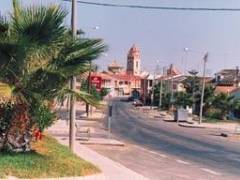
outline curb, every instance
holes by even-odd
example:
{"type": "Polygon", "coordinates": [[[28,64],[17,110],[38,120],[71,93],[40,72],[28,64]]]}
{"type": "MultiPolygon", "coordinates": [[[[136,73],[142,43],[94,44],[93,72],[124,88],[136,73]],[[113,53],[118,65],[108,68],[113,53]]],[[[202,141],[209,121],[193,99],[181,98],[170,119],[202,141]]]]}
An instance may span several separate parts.
{"type": "Polygon", "coordinates": [[[84,141],[80,141],[79,140],[80,144],[87,145],[99,145],[114,146],[125,146],[125,144],[120,142],[118,143],[104,142],[98,142],[84,141]]]}
{"type": "MultiPolygon", "coordinates": [[[[104,174],[102,173],[97,173],[99,174],[84,176],[79,176],[67,177],[63,177],[47,178],[40,178],[24,179],[27,180],[57,180],[55,179],[62,180],[106,180],[106,178],[104,174]]],[[[9,176],[5,178],[5,180],[16,180],[21,179],[23,178],[12,177],[14,176],[9,176]]],[[[4,179],[0,179],[0,180],[4,180],[4,179]]]]}
{"type": "Polygon", "coordinates": [[[177,125],[181,127],[192,128],[207,128],[204,126],[198,125],[186,124],[180,123],[177,125]]]}

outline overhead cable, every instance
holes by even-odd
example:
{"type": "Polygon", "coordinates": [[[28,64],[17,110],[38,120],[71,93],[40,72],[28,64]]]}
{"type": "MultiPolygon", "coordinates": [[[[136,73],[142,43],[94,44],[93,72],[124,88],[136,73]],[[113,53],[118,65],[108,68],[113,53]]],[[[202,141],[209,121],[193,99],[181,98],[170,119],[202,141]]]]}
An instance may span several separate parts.
{"type": "MultiPolygon", "coordinates": [[[[155,6],[137,5],[130,5],[120,4],[108,3],[92,2],[79,0],[76,2],[83,4],[89,5],[102,6],[109,7],[126,8],[142,9],[163,10],[168,10],[185,11],[220,11],[225,12],[229,11],[234,12],[232,11],[239,12],[240,12],[240,8],[217,8],[199,7],[180,7],[162,6],[155,6]]],[[[70,0],[62,0],[65,1],[72,1],[70,0]]]]}

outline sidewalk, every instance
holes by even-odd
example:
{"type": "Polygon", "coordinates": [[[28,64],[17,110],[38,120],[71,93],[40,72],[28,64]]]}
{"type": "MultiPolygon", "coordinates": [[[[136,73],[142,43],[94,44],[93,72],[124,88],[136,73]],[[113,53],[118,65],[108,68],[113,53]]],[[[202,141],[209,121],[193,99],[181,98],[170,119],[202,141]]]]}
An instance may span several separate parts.
{"type": "MultiPolygon", "coordinates": [[[[97,175],[96,174],[95,179],[93,175],[91,178],[93,179],[89,179],[86,178],[86,180],[90,180],[94,179],[94,180],[147,180],[148,179],[139,174],[125,167],[120,164],[109,159],[99,154],[85,146],[80,144],[77,140],[75,143],[75,150],[74,150],[76,154],[85,160],[90,162],[100,168],[103,174],[104,175],[97,175]]],[[[64,145],[68,145],[68,140],[57,137],[58,141],[62,144],[64,145]]]]}
{"type": "MultiPolygon", "coordinates": [[[[88,134],[86,133],[82,133],[76,130],[76,135],[77,139],[81,144],[102,145],[124,146],[124,143],[112,138],[111,133],[109,139],[109,134],[106,128],[105,126],[104,128],[105,115],[103,111],[97,110],[94,109],[92,114],[88,117],[86,117],[85,108],[85,106],[77,102],[76,107],[77,111],[76,112],[76,124],[78,124],[80,128],[80,131],[86,131],[88,128],[90,131],[90,138],[88,138],[88,134]]],[[[60,119],[57,121],[49,128],[47,130],[48,133],[54,136],[65,137],[67,137],[69,133],[69,126],[68,113],[66,109],[62,108],[63,109],[59,109],[57,114],[60,119]]]]}
{"type": "Polygon", "coordinates": [[[240,139],[240,124],[236,123],[226,123],[222,122],[211,124],[213,123],[204,123],[200,124],[196,122],[192,123],[184,122],[182,122],[178,124],[179,126],[189,128],[204,128],[213,129],[217,130],[220,136],[228,138],[235,141],[239,141],[240,139]]]}
{"type": "MultiPolygon", "coordinates": [[[[203,123],[199,124],[197,121],[193,121],[192,118],[187,119],[189,120],[179,122],[178,124],[180,127],[191,128],[203,128],[214,129],[218,131],[219,133],[219,135],[221,135],[225,137],[230,137],[230,138],[234,137],[236,139],[240,139],[240,124],[236,122],[237,123],[232,122],[228,122],[208,123],[203,123]]],[[[160,110],[154,107],[152,109],[149,107],[143,106],[141,107],[133,107],[133,112],[140,112],[142,116],[143,115],[147,117],[152,120],[162,120],[166,122],[177,122],[173,119],[175,118],[165,111],[158,111],[160,110]]]]}
{"type": "MultiPolygon", "coordinates": [[[[139,174],[108,158],[101,155],[82,144],[86,144],[109,145],[124,145],[123,143],[114,139],[107,139],[107,132],[103,125],[103,114],[98,112],[92,115],[91,119],[84,118],[84,107],[78,104],[76,107],[77,111],[76,122],[81,124],[79,125],[84,128],[86,127],[90,128],[91,134],[89,141],[88,141],[81,136],[77,135],[77,138],[75,142],[75,147],[74,152],[79,156],[85,160],[90,162],[100,168],[103,174],[99,174],[91,176],[86,176],[79,180],[146,180],[148,179],[139,174]]],[[[67,112],[63,110],[60,113],[61,119],[57,121],[54,125],[47,130],[47,132],[56,138],[60,143],[64,145],[68,145],[69,122],[65,120],[61,120],[67,117],[67,112]]],[[[72,179],[70,177],[65,179],[72,179]]]]}

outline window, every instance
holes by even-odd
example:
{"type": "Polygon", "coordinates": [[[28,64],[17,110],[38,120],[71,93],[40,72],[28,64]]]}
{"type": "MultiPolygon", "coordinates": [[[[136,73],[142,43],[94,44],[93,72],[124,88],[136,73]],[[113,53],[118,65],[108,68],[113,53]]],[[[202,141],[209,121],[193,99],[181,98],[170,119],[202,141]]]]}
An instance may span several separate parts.
{"type": "Polygon", "coordinates": [[[153,81],[151,80],[149,80],[149,86],[152,87],[153,81]]]}

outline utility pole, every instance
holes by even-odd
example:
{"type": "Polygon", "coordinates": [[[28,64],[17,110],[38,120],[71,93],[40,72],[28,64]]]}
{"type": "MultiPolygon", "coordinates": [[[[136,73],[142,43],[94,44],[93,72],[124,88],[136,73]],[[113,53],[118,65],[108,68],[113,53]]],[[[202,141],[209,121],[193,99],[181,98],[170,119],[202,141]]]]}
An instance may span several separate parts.
{"type": "Polygon", "coordinates": [[[173,78],[174,78],[172,74],[171,77],[171,100],[170,98],[171,104],[171,111],[173,111],[173,101],[174,91],[173,90],[174,82],[173,78]]]}
{"type": "MultiPolygon", "coordinates": [[[[87,89],[89,94],[91,93],[91,75],[92,67],[92,63],[93,62],[89,61],[90,67],[89,68],[88,83],[87,89]]],[[[86,112],[88,118],[89,116],[89,105],[90,104],[86,103],[86,112]]]]}
{"type": "Polygon", "coordinates": [[[162,78],[164,77],[161,77],[160,82],[160,88],[159,92],[160,90],[159,95],[159,107],[161,111],[162,103],[162,83],[163,79],[162,78]]]}
{"type": "Polygon", "coordinates": [[[170,67],[169,71],[171,80],[171,85],[170,84],[169,82],[169,86],[170,86],[172,87],[169,87],[169,91],[171,92],[170,103],[171,107],[171,111],[173,111],[173,97],[174,93],[173,90],[174,80],[173,79],[174,77],[172,69],[173,71],[173,64],[171,64],[170,67]]]}
{"type": "Polygon", "coordinates": [[[155,90],[154,90],[156,83],[156,76],[158,75],[159,67],[159,62],[157,59],[157,65],[155,70],[154,71],[154,77],[153,82],[153,86],[152,90],[153,88],[152,93],[152,106],[151,109],[154,105],[154,98],[155,90]]]}
{"type": "Polygon", "coordinates": [[[146,87],[146,78],[149,76],[145,77],[144,76],[143,83],[143,93],[144,107],[146,104],[146,90],[147,92],[146,87]]]}
{"type": "Polygon", "coordinates": [[[154,97],[155,89],[154,91],[155,85],[155,73],[154,71],[154,75],[152,83],[152,94],[151,98],[152,100],[151,105],[151,109],[153,109],[154,103],[154,97]]]}
{"type": "MultiPolygon", "coordinates": [[[[70,118],[69,135],[69,146],[72,151],[74,151],[75,133],[75,114],[76,116],[75,110],[76,112],[75,105],[75,100],[76,102],[74,95],[71,95],[70,100],[70,118]]],[[[73,39],[75,39],[77,34],[76,21],[77,12],[76,11],[77,0],[72,0],[72,10],[71,19],[72,35],[73,39]]],[[[76,77],[74,76],[72,76],[70,84],[72,90],[75,90],[76,88],[76,77]]]]}
{"type": "Polygon", "coordinates": [[[208,52],[204,55],[203,60],[204,60],[203,69],[203,80],[202,89],[201,98],[200,109],[199,120],[199,124],[203,123],[202,122],[203,108],[204,95],[205,89],[205,80],[206,68],[206,64],[208,60],[208,52]]]}
{"type": "Polygon", "coordinates": [[[160,81],[160,86],[159,99],[159,107],[161,111],[162,105],[162,99],[163,85],[163,81],[165,69],[165,67],[163,67],[162,70],[162,75],[160,81]]]}

